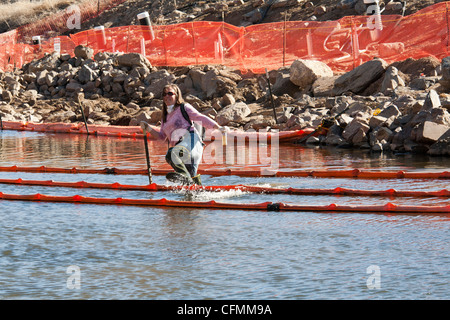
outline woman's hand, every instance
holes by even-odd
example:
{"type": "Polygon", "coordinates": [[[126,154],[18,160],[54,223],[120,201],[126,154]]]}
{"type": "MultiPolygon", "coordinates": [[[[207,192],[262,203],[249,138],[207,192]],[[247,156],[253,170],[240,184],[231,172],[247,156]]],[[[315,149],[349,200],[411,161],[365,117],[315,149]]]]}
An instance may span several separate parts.
{"type": "Polygon", "coordinates": [[[156,140],[158,137],[158,132],[151,127],[147,122],[143,121],[141,121],[140,124],[140,126],[142,130],[144,135],[145,135],[149,132],[156,140]]]}

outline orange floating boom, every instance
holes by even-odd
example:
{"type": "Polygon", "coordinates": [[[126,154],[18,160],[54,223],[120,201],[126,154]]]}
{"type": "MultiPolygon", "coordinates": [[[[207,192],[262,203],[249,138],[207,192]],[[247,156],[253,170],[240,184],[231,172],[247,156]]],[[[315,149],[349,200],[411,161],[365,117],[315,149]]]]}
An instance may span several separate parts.
{"type": "Polygon", "coordinates": [[[407,213],[418,213],[422,214],[439,213],[450,214],[450,205],[446,206],[401,206],[390,203],[380,206],[344,206],[333,204],[322,206],[294,205],[288,204],[267,202],[254,204],[244,203],[221,203],[213,200],[205,202],[195,201],[182,201],[162,199],[138,199],[116,198],[102,198],[86,197],[78,195],[70,196],[52,196],[40,194],[28,195],[6,194],[0,192],[0,200],[7,200],[50,202],[81,203],[88,204],[123,205],[161,207],[190,208],[242,210],[282,211],[312,212],[343,212],[368,213],[372,212],[407,213]]]}
{"type": "Polygon", "coordinates": [[[394,189],[382,190],[363,190],[343,188],[339,187],[332,189],[287,188],[277,188],[256,186],[240,185],[210,186],[200,186],[194,185],[187,187],[172,185],[159,185],[155,183],[147,185],[126,185],[118,183],[92,183],[83,181],[73,182],[61,182],[50,180],[24,180],[20,178],[18,179],[0,179],[0,184],[25,185],[76,188],[112,189],[119,190],[150,191],[168,191],[181,190],[204,191],[217,192],[234,190],[253,193],[280,194],[303,195],[336,195],[359,196],[410,197],[450,197],[450,191],[445,189],[437,191],[399,191],[394,189]]]}
{"type": "MultiPolygon", "coordinates": [[[[90,125],[86,128],[83,123],[38,123],[18,121],[3,121],[3,130],[28,131],[46,133],[82,134],[91,134],[97,136],[103,136],[121,138],[143,139],[144,135],[140,126],[135,126],[93,125],[95,124],[90,125]]],[[[270,132],[263,132],[230,131],[228,135],[227,135],[229,139],[240,138],[245,138],[246,141],[262,139],[269,144],[275,136],[279,143],[295,141],[310,133],[315,130],[311,128],[305,128],[307,129],[292,131],[270,132]]],[[[151,136],[148,132],[147,136],[151,139],[151,136]]]]}
{"type": "MultiPolygon", "coordinates": [[[[349,178],[372,179],[450,179],[450,172],[446,171],[440,172],[412,172],[398,171],[394,172],[384,171],[366,171],[357,169],[349,170],[298,170],[286,171],[250,170],[214,169],[199,169],[198,173],[203,175],[220,176],[262,177],[304,177],[327,178],[349,178]]],[[[7,172],[39,172],[43,173],[94,174],[138,175],[147,175],[147,169],[129,169],[111,168],[97,169],[65,168],[59,168],[42,166],[38,167],[31,167],[9,166],[11,167],[0,166],[0,171],[7,172]]],[[[174,170],[170,169],[152,169],[152,175],[165,175],[174,170]]]]}

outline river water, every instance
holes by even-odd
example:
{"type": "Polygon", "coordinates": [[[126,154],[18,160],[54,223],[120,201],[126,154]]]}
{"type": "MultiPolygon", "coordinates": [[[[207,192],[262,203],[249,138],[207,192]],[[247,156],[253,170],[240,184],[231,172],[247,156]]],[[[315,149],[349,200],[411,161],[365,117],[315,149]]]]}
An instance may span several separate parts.
{"type": "MultiPolygon", "coordinates": [[[[325,213],[311,212],[274,212],[243,210],[196,209],[14,201],[0,200],[0,299],[285,299],[450,299],[450,214],[325,213]]],[[[0,133],[0,166],[45,166],[69,168],[102,168],[109,167],[143,169],[146,165],[143,141],[139,140],[89,136],[6,131],[0,133]]],[[[184,191],[156,192],[61,188],[0,184],[0,192],[17,194],[80,195],[95,197],[190,200],[244,203],[281,202],[295,204],[324,205],[332,204],[377,205],[389,203],[408,205],[450,205],[450,198],[405,198],[252,194],[235,191],[189,194],[184,191]]],[[[279,149],[277,163],[280,170],[299,169],[344,169],[391,170],[443,172],[449,169],[450,158],[406,155],[372,154],[366,151],[344,150],[282,145],[279,149]]],[[[202,177],[204,185],[246,184],[277,187],[322,188],[340,187],[371,190],[435,190],[450,189],[449,180],[371,179],[241,177],[235,176],[213,177],[206,175],[202,177]]],[[[149,181],[144,175],[119,175],[0,172],[0,179],[18,179],[101,182],[144,185],[149,181]]],[[[168,168],[164,161],[166,146],[159,142],[149,141],[152,167],[168,168]]],[[[205,164],[200,167],[259,169],[262,165],[239,160],[243,154],[236,156],[236,163],[205,164]]],[[[161,184],[168,183],[163,176],[153,176],[154,182],[161,184]]],[[[255,151],[243,148],[250,155],[255,151]]]]}

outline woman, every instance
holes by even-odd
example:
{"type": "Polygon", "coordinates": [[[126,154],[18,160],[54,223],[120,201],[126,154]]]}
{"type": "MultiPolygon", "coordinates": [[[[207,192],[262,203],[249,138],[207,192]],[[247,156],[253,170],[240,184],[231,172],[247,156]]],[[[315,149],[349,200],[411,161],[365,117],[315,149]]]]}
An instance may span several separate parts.
{"type": "Polygon", "coordinates": [[[218,129],[223,132],[228,131],[227,127],[223,127],[210,118],[198,112],[193,106],[188,103],[184,102],[181,91],[177,85],[173,84],[169,84],[164,87],[162,95],[163,97],[163,105],[161,127],[159,132],[155,130],[147,123],[143,121],[141,124],[144,134],[149,131],[155,139],[168,140],[169,148],[166,156],[166,160],[174,169],[176,173],[170,173],[166,176],[168,180],[180,182],[183,184],[193,184],[201,185],[200,175],[197,175],[198,166],[202,158],[203,150],[203,144],[200,133],[194,124],[199,124],[207,129],[218,129]]]}

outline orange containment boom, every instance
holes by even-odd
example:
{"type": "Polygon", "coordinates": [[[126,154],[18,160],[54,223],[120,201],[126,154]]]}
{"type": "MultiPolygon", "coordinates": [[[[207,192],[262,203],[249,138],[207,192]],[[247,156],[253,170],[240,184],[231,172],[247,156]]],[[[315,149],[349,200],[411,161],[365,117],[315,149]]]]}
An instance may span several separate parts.
{"type": "MultiPolygon", "coordinates": [[[[49,133],[88,134],[84,123],[38,123],[18,121],[3,121],[3,130],[29,131],[34,132],[49,133]]],[[[274,132],[256,131],[230,131],[227,135],[227,139],[241,139],[246,141],[255,140],[262,140],[270,144],[275,138],[280,143],[291,142],[300,139],[304,136],[311,133],[315,130],[311,128],[307,128],[303,130],[274,132]]],[[[103,136],[121,138],[143,139],[143,133],[140,126],[129,126],[99,125],[89,124],[88,129],[90,134],[98,136],[103,136]]],[[[214,132],[210,132],[205,137],[206,142],[213,140],[214,132]]],[[[149,133],[147,135],[150,140],[153,139],[149,133]]],[[[215,135],[222,137],[221,132],[220,135],[215,135]]]]}
{"type": "MultiPolygon", "coordinates": [[[[450,172],[446,171],[440,172],[416,172],[394,171],[366,171],[357,169],[347,170],[302,170],[280,171],[273,171],[262,169],[246,170],[216,169],[198,169],[199,174],[215,176],[229,176],[254,177],[303,177],[326,178],[349,178],[372,179],[399,179],[403,178],[408,179],[450,179],[450,172]]],[[[31,167],[9,166],[11,167],[0,166],[0,172],[28,172],[51,173],[84,174],[105,174],[128,175],[147,175],[147,169],[129,169],[111,168],[97,169],[65,168],[48,167],[44,166],[36,167],[31,167]]],[[[165,175],[174,170],[170,169],[152,169],[152,175],[165,175]]]]}
{"type": "Polygon", "coordinates": [[[85,188],[106,189],[148,191],[167,191],[182,190],[203,191],[216,192],[233,190],[254,193],[277,194],[306,195],[336,195],[359,196],[410,197],[450,197],[450,191],[445,189],[437,191],[399,191],[394,189],[382,190],[366,190],[350,189],[338,187],[333,189],[281,188],[264,187],[258,186],[236,185],[214,186],[200,186],[194,185],[187,187],[172,185],[159,185],[155,183],[147,185],[126,185],[118,183],[92,183],[83,181],[73,182],[61,182],[50,180],[24,180],[20,178],[18,179],[0,179],[0,184],[61,187],[74,188],[85,188]]]}
{"type": "Polygon", "coordinates": [[[379,206],[353,206],[332,204],[323,206],[295,205],[280,203],[265,202],[252,204],[248,203],[221,203],[213,200],[204,202],[196,201],[184,201],[161,199],[138,199],[116,198],[102,198],[86,197],[78,195],[70,196],[52,196],[40,194],[28,195],[6,194],[0,192],[0,200],[36,201],[41,202],[56,202],[75,203],[92,204],[115,205],[147,206],[156,207],[196,208],[205,209],[249,210],[275,211],[318,212],[349,212],[362,213],[369,212],[410,213],[428,214],[433,213],[450,213],[450,205],[446,206],[403,206],[390,203],[379,206]]]}

